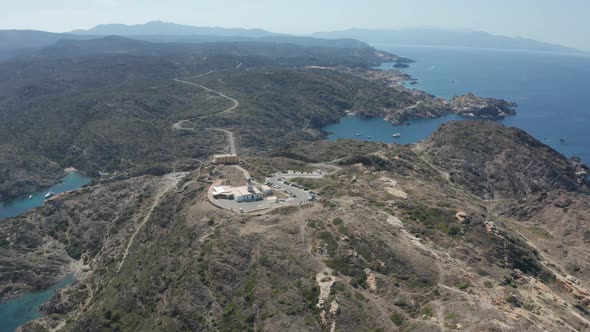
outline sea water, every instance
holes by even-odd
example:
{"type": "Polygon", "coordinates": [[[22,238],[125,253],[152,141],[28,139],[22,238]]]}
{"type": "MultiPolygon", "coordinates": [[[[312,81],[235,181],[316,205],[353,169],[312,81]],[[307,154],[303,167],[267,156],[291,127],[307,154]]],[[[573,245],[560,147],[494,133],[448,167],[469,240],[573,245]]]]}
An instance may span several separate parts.
{"type": "Polygon", "coordinates": [[[57,284],[50,288],[41,292],[29,293],[21,296],[17,298],[8,300],[0,303],[0,332],[11,332],[16,330],[16,328],[29,321],[33,320],[42,316],[38,307],[48,301],[53,295],[55,291],[68,285],[74,281],[74,275],[69,275],[57,284]]]}
{"type": "MultiPolygon", "coordinates": [[[[0,303],[0,332],[15,331],[17,327],[31,320],[41,317],[39,306],[48,301],[53,295],[56,290],[64,287],[72,283],[74,279],[73,275],[70,275],[59,283],[48,289],[41,292],[29,293],[23,295],[0,303]]],[[[32,198],[28,200],[28,195],[13,200],[0,203],[0,220],[16,216],[36,207],[42,206],[45,199],[44,197],[46,193],[51,192],[58,194],[67,191],[77,189],[89,183],[92,179],[78,172],[69,172],[60,182],[46,190],[30,194],[32,198]]]]}
{"type": "Polygon", "coordinates": [[[46,190],[29,194],[6,202],[0,202],[0,220],[12,217],[17,216],[33,208],[42,206],[45,200],[45,195],[49,192],[53,192],[55,195],[67,191],[77,189],[89,183],[92,179],[78,172],[68,172],[66,176],[58,183],[46,190]],[[28,197],[30,196],[34,196],[30,199],[28,197]]]}
{"type": "MultiPolygon", "coordinates": [[[[568,157],[579,156],[586,164],[590,164],[590,82],[590,56],[533,52],[483,49],[407,46],[393,45],[374,45],[376,48],[416,60],[409,68],[402,70],[418,80],[418,84],[409,86],[448,99],[454,96],[472,92],[479,96],[501,98],[518,103],[517,115],[508,117],[500,122],[506,125],[520,128],[568,157]]],[[[388,142],[397,141],[402,144],[412,143],[427,137],[442,123],[462,118],[453,115],[441,118],[412,121],[410,126],[393,126],[380,119],[367,120],[356,117],[345,117],[339,124],[327,126],[323,129],[330,132],[329,139],[347,138],[388,142]],[[399,140],[394,140],[391,135],[398,132],[402,135],[399,140]],[[373,136],[370,140],[367,136],[373,136]]],[[[393,64],[385,64],[380,68],[385,69],[391,68],[393,64]]]]}
{"type": "Polygon", "coordinates": [[[426,138],[443,123],[454,120],[460,120],[464,118],[456,115],[450,115],[435,119],[416,119],[408,121],[409,125],[394,125],[380,118],[366,118],[350,115],[341,119],[339,123],[326,126],[323,130],[330,133],[329,140],[344,139],[354,139],[367,141],[384,142],[388,143],[395,142],[401,144],[407,144],[416,142],[426,138]],[[397,133],[401,134],[399,138],[394,138],[392,135],[397,133]]]}

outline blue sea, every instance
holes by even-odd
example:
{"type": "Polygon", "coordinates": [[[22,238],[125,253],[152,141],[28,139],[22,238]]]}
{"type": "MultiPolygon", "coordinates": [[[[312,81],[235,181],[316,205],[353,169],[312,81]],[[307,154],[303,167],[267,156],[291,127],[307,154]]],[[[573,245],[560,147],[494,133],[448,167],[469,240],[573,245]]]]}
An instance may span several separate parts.
{"type": "MultiPolygon", "coordinates": [[[[0,332],[10,332],[15,331],[17,327],[31,320],[41,317],[39,310],[39,306],[49,300],[53,295],[55,291],[68,285],[74,281],[74,277],[70,275],[59,283],[48,289],[40,292],[25,294],[17,298],[11,299],[0,303],[0,332]]],[[[33,196],[30,200],[27,195],[10,201],[0,202],[0,220],[16,216],[36,207],[42,206],[45,199],[44,195],[49,192],[57,194],[67,191],[79,188],[89,183],[92,179],[78,172],[69,172],[61,181],[48,189],[43,191],[29,194],[33,196]]]]}
{"type": "Polygon", "coordinates": [[[44,191],[32,193],[9,201],[0,202],[0,220],[17,216],[33,208],[42,206],[45,200],[45,194],[51,192],[57,194],[72,190],[77,189],[89,183],[92,179],[78,172],[69,172],[60,182],[44,191]],[[31,200],[28,196],[32,196],[31,200]]]}
{"type": "Polygon", "coordinates": [[[0,332],[13,332],[20,326],[29,321],[33,320],[42,316],[39,307],[50,299],[57,290],[71,284],[74,280],[74,275],[69,275],[57,284],[46,290],[39,292],[26,294],[18,298],[8,300],[0,303],[0,332]]]}
{"type": "MultiPolygon", "coordinates": [[[[590,56],[520,51],[392,45],[374,45],[376,48],[416,60],[408,69],[402,70],[418,80],[419,84],[408,86],[448,99],[454,96],[472,92],[483,97],[501,98],[518,103],[517,115],[501,121],[505,125],[523,129],[544,143],[549,145],[568,157],[579,156],[586,164],[590,164],[590,56]]],[[[399,132],[402,136],[397,141],[402,144],[415,142],[429,136],[441,123],[458,119],[455,115],[439,119],[412,121],[410,126],[394,126],[380,119],[365,120],[355,117],[346,117],[338,124],[325,127],[324,130],[332,132],[328,139],[347,138],[388,142],[393,142],[392,134],[399,132]]],[[[384,64],[381,69],[391,68],[391,64],[384,64]]]]}

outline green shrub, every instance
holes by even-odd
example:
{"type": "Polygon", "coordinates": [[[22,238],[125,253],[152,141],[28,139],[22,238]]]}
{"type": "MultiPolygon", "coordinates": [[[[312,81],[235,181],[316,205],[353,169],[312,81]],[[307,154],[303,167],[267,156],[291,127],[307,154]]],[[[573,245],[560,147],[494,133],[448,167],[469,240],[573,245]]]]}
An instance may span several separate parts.
{"type": "Polygon", "coordinates": [[[470,286],[469,282],[466,281],[458,283],[456,287],[461,290],[465,290],[470,287],[470,286]]]}
{"type": "Polygon", "coordinates": [[[405,319],[403,315],[396,312],[396,313],[391,314],[390,317],[391,321],[397,326],[401,326],[403,324],[404,320],[405,319]]]}
{"type": "Polygon", "coordinates": [[[327,250],[330,256],[334,256],[336,251],[338,248],[338,244],[331,232],[326,231],[322,231],[321,233],[320,231],[319,237],[322,241],[323,243],[327,244],[327,250]]]}
{"type": "Polygon", "coordinates": [[[506,302],[511,304],[511,305],[519,307],[520,306],[520,302],[516,296],[514,295],[508,295],[505,299],[506,302]]]}
{"type": "Polygon", "coordinates": [[[451,236],[455,236],[460,234],[461,230],[462,229],[458,226],[452,225],[454,226],[449,227],[447,231],[447,235],[451,236]]]}

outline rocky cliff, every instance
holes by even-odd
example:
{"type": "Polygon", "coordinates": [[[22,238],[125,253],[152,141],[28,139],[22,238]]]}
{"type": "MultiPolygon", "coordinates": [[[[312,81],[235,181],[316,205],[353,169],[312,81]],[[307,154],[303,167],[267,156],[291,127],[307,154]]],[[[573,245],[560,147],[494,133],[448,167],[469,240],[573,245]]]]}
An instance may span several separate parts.
{"type": "Polygon", "coordinates": [[[464,122],[458,121],[443,125],[428,140],[420,144],[433,164],[445,171],[452,182],[462,185],[476,195],[485,199],[518,198],[534,193],[559,189],[575,191],[588,185],[587,179],[588,169],[576,159],[569,160],[548,146],[535,139],[522,130],[515,128],[507,128],[495,122],[464,122]]]}

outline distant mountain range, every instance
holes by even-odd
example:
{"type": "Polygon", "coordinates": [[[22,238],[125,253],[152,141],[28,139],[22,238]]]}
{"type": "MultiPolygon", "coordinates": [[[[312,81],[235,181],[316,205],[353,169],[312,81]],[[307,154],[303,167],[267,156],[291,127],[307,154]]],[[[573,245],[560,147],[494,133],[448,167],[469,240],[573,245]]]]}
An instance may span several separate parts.
{"type": "Polygon", "coordinates": [[[296,36],[271,32],[260,29],[226,28],[216,27],[201,27],[185,25],[159,21],[154,21],[143,24],[134,25],[114,24],[99,25],[89,30],[74,30],[72,34],[83,36],[109,36],[114,35],[155,42],[172,42],[191,43],[214,42],[229,42],[236,41],[284,43],[307,46],[323,46],[349,48],[368,47],[366,43],[348,38],[335,38],[323,39],[307,36],[296,36]]]}
{"type": "Polygon", "coordinates": [[[242,37],[253,38],[282,35],[259,29],[228,28],[214,27],[201,27],[185,25],[159,21],[152,21],[147,23],[135,25],[115,24],[108,24],[100,25],[88,30],[76,30],[72,32],[73,34],[92,35],[106,36],[110,35],[129,36],[190,36],[194,35],[209,36],[242,37]]]}
{"type": "Polygon", "coordinates": [[[85,45],[95,48],[102,43],[106,43],[108,49],[124,44],[123,49],[148,49],[152,50],[159,46],[139,43],[131,43],[129,39],[158,43],[165,42],[181,43],[183,44],[232,42],[269,43],[294,44],[292,45],[354,49],[370,47],[365,43],[357,40],[345,38],[341,39],[336,38],[322,39],[306,36],[294,36],[274,33],[259,29],[246,29],[234,28],[230,29],[215,27],[198,27],[156,21],[138,25],[126,25],[118,24],[100,25],[88,30],[77,30],[70,33],[52,33],[43,31],[27,30],[0,30],[0,60],[17,56],[34,54],[45,48],[50,48],[42,52],[54,54],[63,53],[56,48],[65,47],[77,54],[87,53],[83,48],[84,43],[64,43],[64,41],[79,41],[99,39],[111,36],[127,37],[123,39],[105,39],[85,45]]]}
{"type": "MultiPolygon", "coordinates": [[[[54,48],[71,44],[57,43],[62,40],[88,40],[112,36],[120,36],[142,41],[159,42],[170,42],[188,44],[200,43],[235,42],[278,43],[308,46],[344,48],[366,48],[370,44],[386,43],[391,44],[399,44],[513,49],[575,53],[583,53],[582,51],[558,45],[544,43],[530,39],[497,36],[482,32],[466,30],[416,29],[382,30],[352,29],[340,31],[315,33],[311,36],[297,36],[275,33],[260,29],[225,28],[215,27],[200,27],[156,21],[135,25],[113,24],[100,25],[88,30],[77,30],[70,33],[54,33],[30,30],[0,30],[0,60],[23,55],[31,55],[46,47],[52,47],[51,52],[59,52],[54,48]]],[[[154,45],[139,44],[132,47],[150,48],[154,45]]],[[[114,40],[107,40],[110,46],[114,40]]],[[[76,52],[85,53],[82,48],[76,52]]],[[[91,45],[99,45],[99,42],[91,45]]]]}
{"type": "Polygon", "coordinates": [[[96,38],[96,36],[91,36],[75,35],[59,33],[52,33],[43,31],[29,30],[0,30],[0,60],[16,56],[30,54],[40,49],[51,45],[62,39],[72,39],[79,40],[96,38]]]}
{"type": "Polygon", "coordinates": [[[351,29],[339,31],[314,33],[313,36],[319,38],[352,38],[373,44],[397,44],[438,46],[509,49],[540,51],[574,53],[584,53],[583,51],[559,45],[546,43],[526,38],[517,38],[493,35],[486,32],[469,30],[454,30],[431,28],[405,28],[403,29],[382,29],[378,30],[366,29],[351,29]]]}

